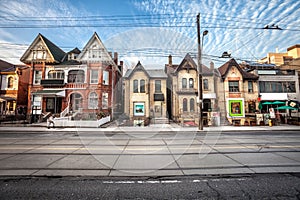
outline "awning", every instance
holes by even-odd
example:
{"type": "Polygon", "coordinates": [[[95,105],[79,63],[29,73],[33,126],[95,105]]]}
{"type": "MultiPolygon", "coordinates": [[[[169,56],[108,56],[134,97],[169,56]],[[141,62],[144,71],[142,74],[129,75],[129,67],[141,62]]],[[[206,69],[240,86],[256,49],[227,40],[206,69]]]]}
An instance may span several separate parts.
{"type": "Polygon", "coordinates": [[[66,96],[65,94],[65,90],[39,90],[37,91],[32,93],[33,95],[37,95],[52,97],[57,96],[61,97],[65,97],[66,96]]]}
{"type": "Polygon", "coordinates": [[[11,96],[5,96],[1,95],[0,98],[0,102],[7,101],[16,101],[16,98],[11,96]]]}

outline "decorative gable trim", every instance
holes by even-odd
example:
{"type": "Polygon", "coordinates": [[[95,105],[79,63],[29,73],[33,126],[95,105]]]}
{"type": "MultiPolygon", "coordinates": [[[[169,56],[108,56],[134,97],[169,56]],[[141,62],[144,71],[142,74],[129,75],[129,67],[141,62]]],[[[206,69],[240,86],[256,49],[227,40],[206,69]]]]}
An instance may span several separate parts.
{"type": "MultiPolygon", "coordinates": [[[[58,47],[53,43],[41,34],[39,33],[38,35],[32,43],[22,56],[20,60],[20,61],[24,63],[29,64],[32,62],[37,62],[56,63],[60,63],[64,57],[65,56],[65,52],[58,47]],[[45,53],[46,52],[48,53],[44,55],[46,56],[44,57],[40,58],[42,59],[36,58],[35,60],[34,56],[34,52],[36,51],[38,52],[40,47],[45,48],[45,53]]],[[[44,50],[40,49],[40,51],[44,51],[44,50]]]]}
{"type": "Polygon", "coordinates": [[[196,70],[197,72],[197,65],[191,57],[189,53],[187,54],[186,55],[182,61],[175,70],[175,71],[173,72],[177,74],[180,70],[196,70]]]}

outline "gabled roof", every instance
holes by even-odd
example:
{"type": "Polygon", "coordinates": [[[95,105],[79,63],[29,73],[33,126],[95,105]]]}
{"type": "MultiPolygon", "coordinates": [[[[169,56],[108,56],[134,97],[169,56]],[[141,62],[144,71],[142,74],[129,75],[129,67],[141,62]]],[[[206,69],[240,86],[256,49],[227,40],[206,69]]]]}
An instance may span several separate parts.
{"type": "Polygon", "coordinates": [[[15,65],[12,64],[0,59],[0,71],[3,72],[10,72],[15,71],[15,65]]]}
{"type": "MultiPolygon", "coordinates": [[[[188,66],[189,69],[193,69],[197,71],[198,71],[197,66],[197,61],[191,57],[189,53],[187,53],[183,60],[181,62],[174,71],[174,73],[178,73],[179,71],[183,69],[187,69],[187,66],[188,66]],[[184,64],[188,62],[192,64],[191,65],[186,65],[184,64]]],[[[201,67],[202,65],[202,74],[212,74],[212,73],[208,67],[202,64],[201,67]]]]}
{"type": "Polygon", "coordinates": [[[50,54],[50,55],[53,60],[53,62],[60,63],[64,57],[66,53],[53,43],[40,33],[38,35],[29,47],[25,52],[21,58],[20,61],[26,63],[26,59],[30,54],[33,47],[40,41],[43,43],[50,54]]]}
{"type": "Polygon", "coordinates": [[[196,70],[197,72],[197,65],[196,63],[192,58],[189,53],[187,53],[183,60],[181,62],[175,70],[174,72],[177,73],[181,70],[183,69],[187,69],[187,68],[196,70]],[[186,65],[184,64],[188,62],[192,64],[190,65],[186,65]]]}
{"type": "Polygon", "coordinates": [[[228,73],[231,68],[232,67],[236,67],[239,71],[241,74],[243,78],[244,79],[257,80],[258,78],[258,76],[254,74],[250,73],[244,71],[236,61],[234,58],[232,58],[220,67],[218,69],[220,73],[223,80],[225,79],[228,73]]]}
{"type": "Polygon", "coordinates": [[[94,33],[87,43],[84,47],[80,54],[79,54],[78,58],[79,60],[83,58],[86,52],[87,54],[89,47],[93,44],[94,40],[96,40],[100,46],[104,49],[104,52],[108,58],[112,58],[111,57],[105,47],[103,43],[100,38],[96,32],[94,32],[94,33]]]}
{"type": "Polygon", "coordinates": [[[149,73],[150,78],[167,78],[169,77],[165,74],[164,70],[160,69],[149,69],[148,71],[147,69],[148,75],[149,73]]]}
{"type": "Polygon", "coordinates": [[[129,79],[134,73],[134,72],[138,71],[142,71],[150,78],[158,78],[167,79],[168,77],[164,71],[163,69],[150,69],[146,70],[139,61],[135,67],[134,69],[128,69],[125,74],[124,77],[125,79],[129,79]]]}
{"type": "Polygon", "coordinates": [[[80,54],[81,52],[77,47],[72,50],[68,52],[68,54],[72,53],[76,54],[80,54]]]}
{"type": "Polygon", "coordinates": [[[133,72],[139,71],[143,71],[149,78],[150,76],[148,72],[147,72],[140,62],[139,60],[137,64],[134,68],[135,69],[131,69],[127,70],[124,76],[124,78],[128,79],[129,78],[135,73],[133,72]]]}

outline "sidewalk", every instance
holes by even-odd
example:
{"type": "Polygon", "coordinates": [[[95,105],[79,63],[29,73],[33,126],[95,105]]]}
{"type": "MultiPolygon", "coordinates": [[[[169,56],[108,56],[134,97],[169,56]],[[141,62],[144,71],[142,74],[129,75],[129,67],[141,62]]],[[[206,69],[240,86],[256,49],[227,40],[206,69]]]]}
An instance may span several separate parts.
{"type": "MultiPolygon", "coordinates": [[[[197,132],[199,127],[183,127],[178,125],[174,123],[166,124],[160,124],[152,125],[144,127],[124,127],[112,126],[105,128],[81,127],[83,126],[73,127],[58,127],[47,129],[46,123],[37,123],[35,124],[13,124],[10,126],[7,125],[3,126],[0,125],[0,132],[24,131],[29,132],[58,132],[62,131],[66,132],[70,131],[71,132],[81,131],[85,132],[86,131],[91,132],[89,131],[98,132],[115,132],[113,133],[132,132],[139,133],[146,132],[177,132],[181,131],[188,132],[197,132]]],[[[293,125],[289,125],[271,126],[273,127],[265,126],[232,126],[228,126],[210,127],[204,127],[203,130],[205,132],[233,132],[244,131],[242,132],[249,131],[291,131],[300,130],[300,126],[293,125]]]]}

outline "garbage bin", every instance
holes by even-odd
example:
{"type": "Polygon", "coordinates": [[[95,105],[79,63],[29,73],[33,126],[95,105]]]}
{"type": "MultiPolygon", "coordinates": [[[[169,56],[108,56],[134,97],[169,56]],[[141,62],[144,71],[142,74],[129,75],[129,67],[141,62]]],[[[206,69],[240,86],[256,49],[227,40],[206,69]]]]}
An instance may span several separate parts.
{"type": "Polygon", "coordinates": [[[268,123],[269,121],[269,126],[272,127],[273,123],[272,125],[272,120],[270,118],[269,120],[268,123]]]}

